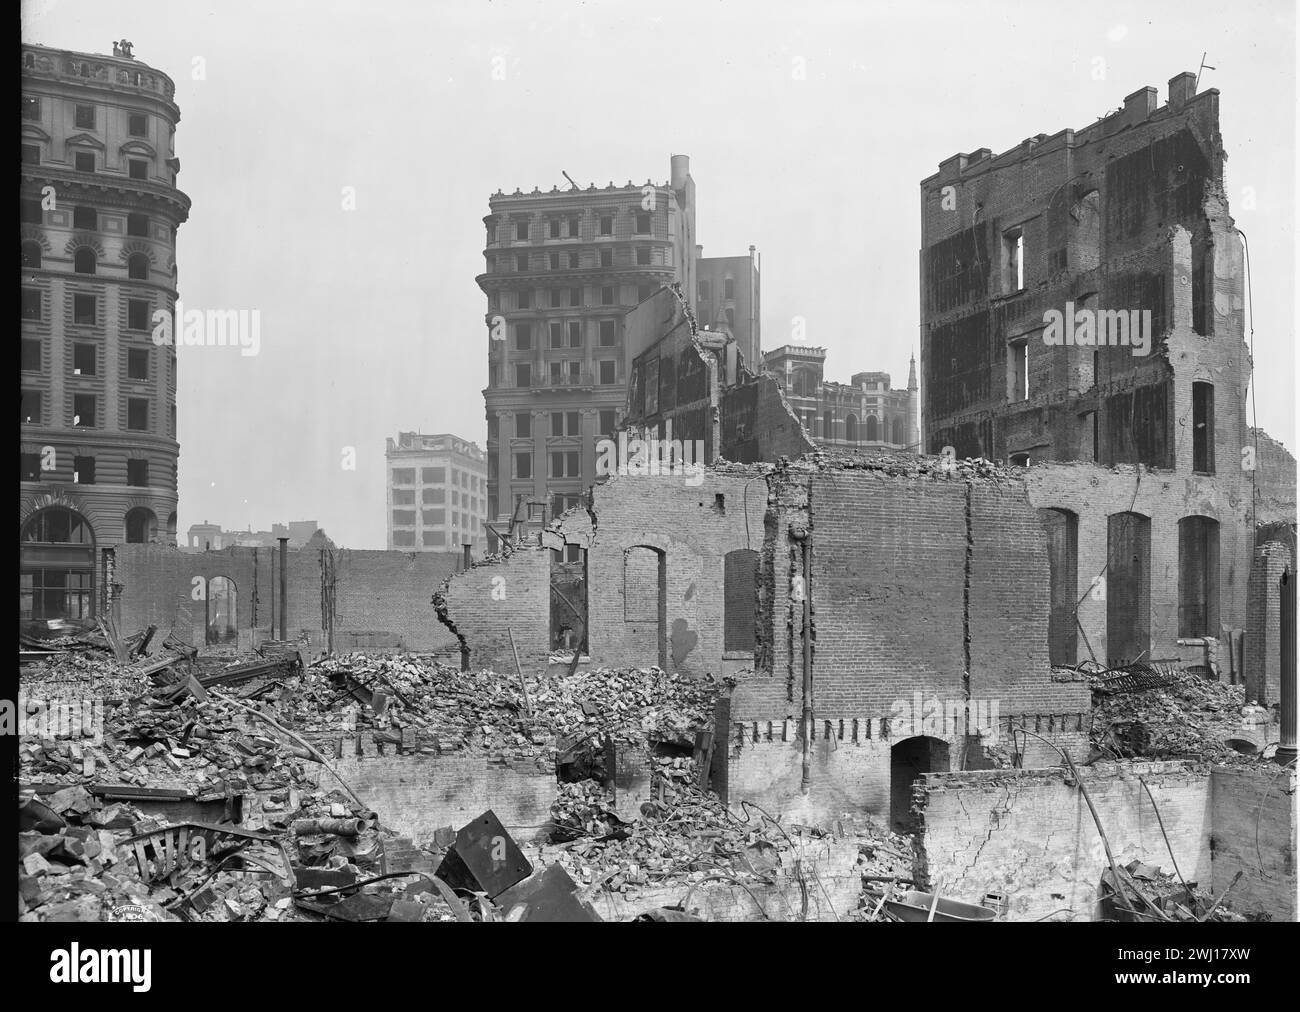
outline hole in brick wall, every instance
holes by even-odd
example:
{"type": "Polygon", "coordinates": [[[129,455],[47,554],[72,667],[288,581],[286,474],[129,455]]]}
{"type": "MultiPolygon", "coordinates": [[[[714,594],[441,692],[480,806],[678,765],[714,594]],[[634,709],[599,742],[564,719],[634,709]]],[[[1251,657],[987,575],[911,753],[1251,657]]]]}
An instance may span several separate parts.
{"type": "Polygon", "coordinates": [[[721,493],[717,493],[714,497],[714,503],[713,507],[714,511],[721,515],[725,515],[725,495],[721,493]]]}

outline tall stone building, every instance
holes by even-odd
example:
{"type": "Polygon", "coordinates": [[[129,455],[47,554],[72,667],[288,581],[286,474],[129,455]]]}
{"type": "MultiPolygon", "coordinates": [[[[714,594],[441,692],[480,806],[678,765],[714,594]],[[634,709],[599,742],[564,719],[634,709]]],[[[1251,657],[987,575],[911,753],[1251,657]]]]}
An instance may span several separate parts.
{"type": "Polygon", "coordinates": [[[914,358],[911,364],[907,389],[891,389],[890,374],[881,372],[862,372],[852,375],[849,385],[824,379],[825,348],[786,344],[763,354],[764,367],[778,379],[789,406],[818,446],[831,447],[920,451],[918,390],[914,358]]]}
{"type": "Polygon", "coordinates": [[[458,552],[467,544],[481,556],[488,540],[485,524],[487,485],[486,455],[477,444],[449,433],[433,434],[401,432],[396,440],[386,439],[387,503],[387,549],[401,551],[458,552]]]}
{"type": "MultiPolygon", "coordinates": [[[[624,314],[672,282],[689,292],[717,289],[717,296],[703,303],[725,320],[730,312],[730,329],[758,355],[758,276],[753,249],[748,257],[701,259],[695,240],[695,189],[686,155],[673,155],[668,182],[570,189],[493,195],[486,218],[485,272],[475,279],[487,297],[489,386],[484,390],[487,419],[487,514],[493,529],[503,535],[538,530],[544,521],[578,504],[585,489],[594,483],[597,440],[615,436],[625,403],[630,361],[621,323],[624,314]]],[[[495,547],[495,535],[489,530],[489,547],[495,547]]]]}
{"type": "Polygon", "coordinates": [[[1261,519],[1244,402],[1252,365],[1244,337],[1245,290],[1242,246],[1225,198],[1217,90],[1195,93],[1195,74],[1183,73],[1170,80],[1167,104],[1160,106],[1153,86],[1129,94],[1121,110],[1085,128],[1033,136],[998,156],[986,149],[952,155],[922,184],[921,317],[926,451],[997,459],[1024,466],[1029,494],[1047,529],[1052,575],[1051,657],[1054,663],[1175,660],[1238,676],[1255,523],[1261,519]]]}
{"type": "Polygon", "coordinates": [[[103,550],[124,542],[175,541],[177,499],[176,356],[174,346],[156,346],[152,339],[153,312],[171,308],[177,298],[176,232],[189,215],[190,199],[176,187],[175,129],[180,118],[171,78],[135,59],[125,41],[109,57],[30,45],[22,47],[21,188],[21,355],[20,616],[34,622],[90,616],[101,609],[111,580],[103,550]]]}

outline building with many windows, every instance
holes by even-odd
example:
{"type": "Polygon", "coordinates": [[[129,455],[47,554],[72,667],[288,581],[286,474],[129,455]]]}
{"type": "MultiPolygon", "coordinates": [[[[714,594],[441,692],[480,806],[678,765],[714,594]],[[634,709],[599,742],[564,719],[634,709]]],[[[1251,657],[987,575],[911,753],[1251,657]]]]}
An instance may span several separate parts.
{"type": "Polygon", "coordinates": [[[30,45],[22,47],[20,231],[21,235],[20,614],[29,621],[90,617],[102,608],[107,590],[102,550],[123,542],[175,541],[178,460],[175,349],[152,341],[153,313],[171,307],[177,298],[176,233],[189,214],[190,199],[176,187],[175,128],[180,118],[171,78],[133,58],[130,42],[121,42],[110,57],[30,45]]]}
{"type": "Polygon", "coordinates": [[[746,257],[703,258],[695,240],[695,187],[686,155],[673,155],[667,182],[565,189],[493,194],[486,223],[485,272],[475,279],[487,297],[488,385],[486,389],[489,538],[535,531],[553,516],[579,504],[585,489],[594,483],[598,440],[616,436],[625,402],[631,362],[622,324],[623,316],[672,282],[697,295],[699,311],[725,322],[718,328],[734,338],[749,362],[757,361],[759,342],[759,280],[754,247],[746,257]]]}
{"type": "Polygon", "coordinates": [[[487,499],[487,476],[486,455],[477,444],[448,433],[430,435],[402,431],[396,440],[386,440],[387,482],[387,549],[401,551],[458,552],[467,544],[480,556],[487,548],[487,532],[484,522],[487,499]]]}
{"type": "Polygon", "coordinates": [[[794,345],[786,345],[763,354],[764,368],[779,381],[789,406],[818,445],[829,447],[920,451],[918,386],[914,359],[911,364],[907,389],[891,389],[890,374],[881,372],[861,372],[853,375],[849,384],[824,380],[825,348],[794,345]]]}
{"type": "Polygon", "coordinates": [[[1171,78],[1164,106],[1151,86],[1127,95],[1121,109],[1079,130],[1034,135],[999,155],[986,148],[953,154],[922,182],[921,347],[926,395],[924,430],[927,451],[999,460],[1026,468],[1025,481],[1047,534],[1051,576],[1050,654],[1054,664],[1176,661],[1237,675],[1257,530],[1268,520],[1293,521],[1278,493],[1294,483],[1294,469],[1270,496],[1244,409],[1252,365],[1245,337],[1247,274],[1242,240],[1231,217],[1224,183],[1218,90],[1196,93],[1197,75],[1189,71],[1171,78]]]}

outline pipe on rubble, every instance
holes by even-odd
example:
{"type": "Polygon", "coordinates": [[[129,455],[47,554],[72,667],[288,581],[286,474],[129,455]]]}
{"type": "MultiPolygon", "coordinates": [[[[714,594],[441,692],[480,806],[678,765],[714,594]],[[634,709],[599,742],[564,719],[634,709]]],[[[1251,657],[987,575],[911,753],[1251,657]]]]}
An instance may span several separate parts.
{"type": "Polygon", "coordinates": [[[346,818],[342,819],[326,818],[308,818],[294,821],[291,826],[292,833],[297,836],[307,835],[320,833],[351,837],[358,836],[367,828],[365,820],[358,818],[346,818]]]}
{"type": "Polygon", "coordinates": [[[808,529],[791,525],[790,537],[801,546],[802,578],[801,596],[802,600],[802,636],[803,652],[802,693],[802,765],[801,792],[807,795],[811,786],[811,741],[813,730],[812,646],[811,637],[810,544],[808,529]]]}

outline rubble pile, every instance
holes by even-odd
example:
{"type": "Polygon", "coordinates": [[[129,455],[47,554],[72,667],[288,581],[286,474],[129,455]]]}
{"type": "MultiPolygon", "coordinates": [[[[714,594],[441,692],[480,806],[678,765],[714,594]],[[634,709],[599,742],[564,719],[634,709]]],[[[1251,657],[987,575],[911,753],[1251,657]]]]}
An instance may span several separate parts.
{"type": "MultiPolygon", "coordinates": [[[[1257,761],[1255,756],[1244,755],[1226,743],[1242,735],[1244,688],[1209,679],[1173,667],[1161,672],[1163,685],[1131,691],[1106,691],[1100,676],[1092,676],[1093,697],[1092,746],[1097,753],[1106,757],[1167,759],[1192,758],[1214,763],[1237,763],[1257,761]]],[[[1137,673],[1151,678],[1147,671],[1137,673]]]]}
{"type": "MultiPolygon", "coordinates": [[[[1224,909],[1219,902],[1206,894],[1195,882],[1185,883],[1175,874],[1134,859],[1128,865],[1118,868],[1120,884],[1110,868],[1102,874],[1102,913],[1104,919],[1125,922],[1149,922],[1162,921],[1199,922],[1246,921],[1245,917],[1224,909]]],[[[1243,876],[1238,872],[1231,885],[1243,876]]]]}

